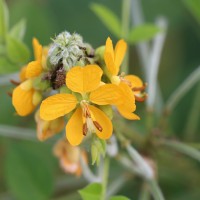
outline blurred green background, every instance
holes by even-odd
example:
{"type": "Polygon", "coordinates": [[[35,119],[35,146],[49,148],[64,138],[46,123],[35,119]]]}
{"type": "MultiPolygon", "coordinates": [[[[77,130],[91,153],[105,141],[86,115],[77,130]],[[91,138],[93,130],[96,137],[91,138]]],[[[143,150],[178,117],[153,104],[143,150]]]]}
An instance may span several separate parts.
{"type": "MultiPolygon", "coordinates": [[[[85,181],[75,179],[74,184],[70,184],[72,179],[71,177],[62,173],[58,166],[58,162],[52,155],[51,146],[48,142],[42,143],[22,141],[15,139],[8,139],[5,137],[0,137],[0,199],[20,199],[21,195],[27,200],[57,199],[70,193],[73,194],[77,187],[82,187],[85,181]],[[64,183],[65,189],[62,188],[62,180],[64,183]],[[24,194],[21,193],[24,187],[24,194]],[[30,166],[27,170],[26,165],[30,166]],[[30,179],[30,183],[26,181],[30,179]]],[[[90,9],[90,5],[94,2],[102,4],[108,7],[121,18],[121,6],[122,2],[119,0],[97,0],[95,1],[87,0],[6,0],[10,11],[10,25],[12,26],[22,18],[26,19],[27,27],[25,38],[25,42],[32,51],[32,38],[36,36],[43,45],[48,45],[53,37],[64,30],[81,34],[86,42],[91,43],[95,48],[105,43],[106,38],[110,35],[115,44],[117,40],[104,26],[90,9]]],[[[143,0],[142,4],[146,22],[154,22],[155,18],[159,16],[164,16],[168,21],[167,37],[165,43],[160,65],[158,77],[164,99],[165,101],[169,96],[177,87],[200,63],[200,25],[185,5],[183,1],[165,0],[143,0]]],[[[200,169],[198,163],[173,152],[160,149],[159,152],[154,152],[155,156],[158,161],[159,180],[166,199],[175,200],[196,200],[200,199],[200,193],[199,189],[200,181],[200,169]]],[[[22,118],[17,116],[12,106],[11,99],[5,92],[12,90],[12,86],[8,86],[2,85],[0,89],[0,124],[9,125],[14,125],[21,127],[34,128],[33,116],[22,118]]],[[[170,118],[171,129],[174,137],[184,139],[185,124],[187,123],[189,114],[193,104],[197,87],[196,85],[183,99],[173,112],[170,118]]],[[[130,54],[130,69],[134,74],[139,75],[144,78],[141,67],[135,47],[131,45],[130,54]]],[[[138,191],[142,183],[140,180],[128,182],[128,186],[120,192],[133,199],[138,199],[138,191]]],[[[199,127],[193,135],[191,142],[196,142],[200,140],[199,127]]],[[[145,117],[144,104],[139,107],[138,113],[145,117]]],[[[80,199],[76,195],[67,199],[80,199]]],[[[141,127],[144,122],[137,122],[141,127]]]]}

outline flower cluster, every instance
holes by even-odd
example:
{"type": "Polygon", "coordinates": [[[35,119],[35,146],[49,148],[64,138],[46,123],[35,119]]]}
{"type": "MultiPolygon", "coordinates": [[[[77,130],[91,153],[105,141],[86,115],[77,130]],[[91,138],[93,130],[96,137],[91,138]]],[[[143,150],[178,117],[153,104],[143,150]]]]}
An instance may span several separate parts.
{"type": "MultiPolygon", "coordinates": [[[[90,141],[90,144],[95,143],[95,151],[100,151],[103,147],[104,141],[110,138],[113,132],[112,118],[113,112],[118,113],[128,120],[138,120],[139,116],[134,113],[136,109],[135,101],[145,101],[146,95],[144,92],[145,86],[139,77],[132,75],[126,75],[120,72],[120,67],[123,61],[127,47],[126,41],[122,40],[118,41],[115,48],[113,48],[112,40],[108,38],[105,45],[95,50],[89,44],[85,43],[80,35],[63,32],[56,37],[51,45],[43,48],[36,39],[33,39],[33,44],[35,60],[27,64],[27,66],[23,67],[20,73],[20,84],[13,90],[12,101],[18,115],[22,116],[26,116],[32,113],[40,103],[40,109],[35,113],[35,118],[37,125],[37,135],[39,140],[43,141],[59,132],[64,128],[65,120],[67,120],[66,129],[65,127],[67,140],[72,146],[76,146],[83,142],[90,141]]],[[[56,145],[57,150],[59,145],[63,147],[63,141],[56,145]]],[[[62,153],[56,153],[57,157],[62,157],[62,153]]]]}

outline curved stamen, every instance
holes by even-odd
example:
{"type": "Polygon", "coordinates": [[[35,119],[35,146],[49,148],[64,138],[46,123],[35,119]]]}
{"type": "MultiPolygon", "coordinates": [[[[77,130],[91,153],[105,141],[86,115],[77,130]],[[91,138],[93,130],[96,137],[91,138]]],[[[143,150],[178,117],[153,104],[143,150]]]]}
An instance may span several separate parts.
{"type": "Polygon", "coordinates": [[[147,83],[144,83],[143,86],[139,87],[134,87],[133,86],[132,91],[144,91],[146,89],[147,85],[147,83]]]}

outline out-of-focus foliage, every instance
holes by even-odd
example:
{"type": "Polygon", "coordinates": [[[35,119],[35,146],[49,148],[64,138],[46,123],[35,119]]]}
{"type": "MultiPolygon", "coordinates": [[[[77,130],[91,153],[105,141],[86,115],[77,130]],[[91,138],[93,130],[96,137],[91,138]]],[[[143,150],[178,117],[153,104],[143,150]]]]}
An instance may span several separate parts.
{"type": "Polygon", "coordinates": [[[23,38],[25,33],[26,25],[24,20],[22,20],[15,25],[9,31],[9,14],[7,6],[4,2],[5,1],[1,0],[0,3],[0,33],[0,74],[8,73],[11,72],[19,70],[22,65],[26,62],[27,62],[30,56],[30,55],[29,51],[27,47],[22,41],[23,38]]]}
{"type": "MultiPolygon", "coordinates": [[[[120,38],[121,34],[120,30],[121,26],[120,17],[121,1],[111,0],[107,1],[75,0],[74,1],[64,0],[57,1],[53,0],[25,0],[7,1],[10,12],[10,19],[8,19],[8,11],[2,0],[0,2],[0,74],[18,71],[21,66],[29,59],[29,53],[25,43],[31,48],[31,41],[34,36],[40,39],[42,44],[48,44],[50,38],[62,31],[66,30],[71,32],[75,31],[83,35],[84,39],[95,46],[102,44],[108,35],[115,36],[115,39],[120,38]],[[107,17],[112,18],[111,23],[107,21],[107,17]],[[94,16],[94,11],[98,17],[94,16]],[[26,22],[20,18],[26,19],[26,22]],[[22,42],[24,36],[24,42],[22,42]]],[[[200,51],[200,33],[199,24],[194,19],[200,20],[200,6],[199,0],[167,1],[154,0],[150,1],[143,0],[142,3],[146,20],[151,25],[144,25],[144,27],[139,27],[130,32],[130,42],[134,44],[140,40],[152,38],[159,30],[156,26],[152,25],[156,16],[163,15],[168,19],[169,27],[163,53],[158,77],[164,101],[166,101],[168,97],[200,63],[199,55],[200,51]]],[[[37,144],[35,141],[31,142],[22,142],[19,140],[8,139],[0,137],[0,184],[0,199],[5,199],[7,194],[12,196],[17,199],[49,199],[53,196],[64,196],[64,199],[80,199],[80,197],[73,194],[77,188],[71,183],[65,185],[64,189],[57,189],[53,183],[53,176],[56,176],[58,180],[63,174],[59,169],[51,153],[52,145],[47,143],[37,144]]],[[[128,133],[128,127],[123,127],[125,134],[131,136],[133,144],[138,147],[142,143],[144,148],[140,149],[146,155],[151,154],[151,156],[157,160],[159,179],[160,184],[166,199],[175,200],[186,200],[191,199],[198,200],[200,197],[199,186],[200,182],[199,173],[199,163],[187,157],[188,153],[182,154],[186,149],[184,148],[183,152],[179,150],[174,151],[172,147],[168,146],[160,148],[151,148],[153,144],[146,143],[141,138],[146,134],[145,125],[148,119],[143,105],[138,106],[142,117],[142,121],[129,125],[133,135],[128,133]],[[143,134],[137,135],[138,132],[143,134]]],[[[194,122],[199,119],[198,106],[193,108],[193,104],[199,106],[199,87],[194,87],[180,102],[174,110],[168,121],[170,125],[165,131],[169,135],[175,138],[179,138],[199,149],[199,142],[200,137],[199,132],[200,124],[196,123],[197,127],[193,130],[186,128],[189,121],[194,122]],[[197,113],[195,118],[188,119],[196,114],[192,114],[197,113]],[[194,142],[198,142],[198,144],[190,144],[194,142]],[[193,131],[191,135],[187,132],[193,131]]],[[[32,117],[20,119],[15,113],[12,107],[10,98],[5,94],[13,88],[2,84],[0,90],[0,124],[14,125],[22,127],[30,127],[35,128],[32,121],[32,117]]],[[[123,195],[138,198],[139,192],[143,185],[142,180],[134,179],[137,181],[129,181],[119,193],[123,195]]],[[[130,47],[130,70],[137,74],[142,74],[141,65],[134,45],[130,47]]],[[[111,177],[118,176],[121,169],[117,167],[115,162],[111,163],[112,168],[111,177]]],[[[154,116],[154,122],[159,121],[158,117],[154,116]]],[[[79,189],[85,184],[80,184],[79,189]]],[[[197,150],[195,155],[199,155],[197,150]]]]}
{"type": "Polygon", "coordinates": [[[199,10],[200,4],[200,0],[183,0],[183,1],[188,8],[197,20],[200,24],[200,8],[199,10]]]}

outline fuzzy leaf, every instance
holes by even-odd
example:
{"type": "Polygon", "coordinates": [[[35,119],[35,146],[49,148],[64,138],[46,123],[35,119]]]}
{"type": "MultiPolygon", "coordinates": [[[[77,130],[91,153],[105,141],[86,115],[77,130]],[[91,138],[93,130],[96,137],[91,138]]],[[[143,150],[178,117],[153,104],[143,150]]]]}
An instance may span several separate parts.
{"type": "Polygon", "coordinates": [[[85,189],[79,190],[79,194],[80,194],[83,200],[100,200],[102,189],[102,185],[98,183],[93,183],[89,185],[84,188],[85,189]]]}
{"type": "Polygon", "coordinates": [[[7,6],[4,1],[5,0],[0,0],[0,43],[4,42],[8,28],[9,24],[9,15],[7,6]]]}
{"type": "Polygon", "coordinates": [[[22,64],[28,61],[29,57],[30,57],[30,53],[29,50],[25,44],[20,41],[16,39],[11,36],[7,36],[6,38],[7,48],[7,54],[10,60],[15,63],[22,64]]]}
{"type": "Polygon", "coordinates": [[[118,38],[120,38],[121,34],[121,24],[119,19],[111,10],[104,6],[100,4],[94,3],[92,3],[91,8],[92,10],[99,18],[109,31],[113,34],[118,38]]]}
{"type": "Polygon", "coordinates": [[[9,34],[14,38],[18,40],[22,40],[24,37],[26,29],[26,21],[23,19],[21,20],[16,24],[13,26],[9,34]]]}
{"type": "Polygon", "coordinates": [[[142,41],[152,39],[157,33],[161,31],[161,29],[155,25],[151,24],[146,24],[142,25],[132,28],[132,30],[131,30],[129,35],[128,40],[131,44],[137,43],[142,41]]]}

